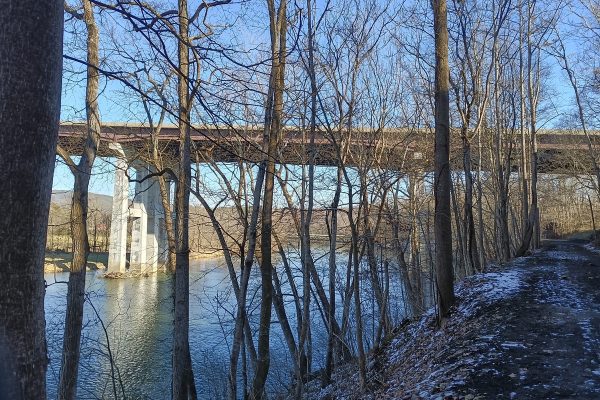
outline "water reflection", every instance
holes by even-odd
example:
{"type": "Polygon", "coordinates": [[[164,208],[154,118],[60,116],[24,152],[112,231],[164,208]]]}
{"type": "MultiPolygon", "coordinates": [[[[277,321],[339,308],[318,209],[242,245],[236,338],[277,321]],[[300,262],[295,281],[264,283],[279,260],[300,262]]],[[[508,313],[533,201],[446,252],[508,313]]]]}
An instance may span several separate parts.
{"type": "MultiPolygon", "coordinates": [[[[173,297],[171,276],[160,273],[149,277],[122,279],[105,279],[90,271],[86,278],[88,295],[85,306],[78,397],[82,399],[114,398],[115,390],[119,397],[138,399],[170,399],[171,346],[173,297]],[[109,349],[115,362],[111,369],[109,349]],[[113,386],[113,374],[117,383],[113,386]]],[[[228,273],[221,259],[194,261],[190,269],[190,345],[199,398],[216,399],[225,397],[227,389],[227,373],[236,301],[232,291],[228,273]]],[[[67,284],[54,282],[67,281],[68,273],[47,274],[46,310],[48,345],[50,360],[48,375],[48,395],[55,399],[59,373],[67,284]]],[[[291,360],[274,312],[271,341],[272,362],[267,386],[271,392],[280,391],[290,384],[291,360]]],[[[321,318],[321,312],[312,300],[311,332],[313,343],[313,364],[316,369],[322,365],[325,355],[327,333],[321,318]]],[[[250,317],[252,326],[258,326],[259,286],[259,271],[255,267],[249,290],[250,317]]],[[[404,310],[397,274],[392,278],[390,307],[398,321],[404,310]]],[[[367,332],[374,329],[377,320],[374,299],[365,295],[363,305],[367,332]]],[[[286,309],[292,327],[296,326],[295,307],[290,298],[286,298],[286,309]]],[[[277,269],[285,292],[290,292],[289,283],[282,268],[277,269]]],[[[293,276],[302,294],[300,271],[295,271],[293,276]]],[[[323,286],[327,287],[327,270],[322,267],[323,286]]],[[[341,296],[337,301],[340,317],[342,301],[341,296]]],[[[370,293],[365,278],[364,293],[370,293]]],[[[291,264],[299,264],[292,254],[291,264]]],[[[343,282],[344,274],[340,273],[338,279],[343,282]]]]}

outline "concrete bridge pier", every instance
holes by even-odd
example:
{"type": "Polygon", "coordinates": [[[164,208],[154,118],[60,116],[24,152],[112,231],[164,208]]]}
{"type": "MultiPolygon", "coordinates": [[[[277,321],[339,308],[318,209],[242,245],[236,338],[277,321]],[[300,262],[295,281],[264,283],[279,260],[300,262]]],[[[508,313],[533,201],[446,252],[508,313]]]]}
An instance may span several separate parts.
{"type": "Polygon", "coordinates": [[[128,197],[129,187],[129,182],[127,176],[127,160],[120,145],[116,144],[110,144],[109,147],[121,155],[116,159],[112,208],[111,226],[109,242],[108,273],[115,272],[122,273],[126,272],[127,232],[127,225],[129,210],[129,201],[128,197]]]}
{"type": "Polygon", "coordinates": [[[159,264],[167,259],[167,239],[164,230],[164,213],[161,202],[159,185],[156,177],[146,178],[153,171],[148,165],[136,162],[132,165],[128,165],[127,158],[120,145],[116,144],[114,149],[120,155],[117,159],[116,163],[109,249],[108,272],[123,273],[127,271],[127,246],[130,242],[129,271],[141,273],[156,273],[159,264]],[[135,171],[135,189],[133,199],[129,200],[129,186],[130,182],[127,176],[127,170],[131,166],[135,171]],[[128,223],[131,228],[131,236],[128,242],[128,223]]]}

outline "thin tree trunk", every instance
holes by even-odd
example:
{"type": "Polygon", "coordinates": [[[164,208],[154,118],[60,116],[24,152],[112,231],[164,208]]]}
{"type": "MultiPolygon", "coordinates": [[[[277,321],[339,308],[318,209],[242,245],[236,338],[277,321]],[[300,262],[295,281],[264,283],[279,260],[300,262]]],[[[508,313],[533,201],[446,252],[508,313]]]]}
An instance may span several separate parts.
{"type": "Polygon", "coordinates": [[[325,368],[324,369],[323,386],[327,385],[331,382],[331,378],[333,370],[334,360],[334,350],[337,339],[336,332],[334,331],[335,313],[336,301],[335,303],[336,290],[335,286],[336,272],[336,263],[338,219],[338,210],[341,192],[342,176],[341,167],[338,166],[337,171],[336,189],[334,195],[331,207],[331,222],[329,226],[329,260],[328,264],[329,270],[329,298],[328,321],[328,339],[325,368]]]}
{"type": "MultiPolygon", "coordinates": [[[[537,106],[539,90],[534,89],[534,72],[533,45],[531,40],[532,28],[532,13],[535,6],[535,1],[529,8],[529,12],[527,34],[527,53],[528,83],[529,114],[531,149],[530,159],[531,167],[531,192],[530,221],[532,232],[530,238],[531,242],[531,246],[535,249],[539,247],[540,229],[537,186],[538,176],[538,160],[537,137],[537,106]]],[[[537,75],[539,79],[539,72],[537,75]]]]}
{"type": "MultiPolygon", "coordinates": [[[[409,201],[410,205],[411,231],[410,239],[411,253],[410,266],[408,272],[408,278],[411,284],[411,293],[413,297],[413,315],[417,317],[424,309],[423,298],[421,256],[420,257],[421,243],[419,229],[420,219],[419,214],[418,199],[422,192],[422,184],[420,183],[421,177],[417,178],[417,173],[408,178],[412,181],[409,183],[410,193],[409,201]]],[[[394,197],[395,208],[397,209],[398,193],[394,197]]],[[[399,233],[397,233],[398,239],[398,246],[400,246],[399,237],[399,233]]],[[[404,261],[404,257],[401,253],[402,261],[404,261]]]]}
{"type": "Polygon", "coordinates": [[[467,253],[468,265],[466,266],[467,274],[471,274],[481,270],[481,266],[479,260],[479,256],[474,219],[473,210],[473,180],[471,158],[471,143],[464,135],[463,138],[463,161],[465,176],[465,199],[464,210],[465,214],[464,218],[465,228],[465,234],[464,239],[467,244],[467,253]]]}
{"type": "MultiPolygon", "coordinates": [[[[310,226],[312,219],[314,200],[314,176],[316,149],[315,146],[316,124],[317,100],[317,88],[314,63],[314,38],[312,12],[312,5],[310,0],[307,0],[308,36],[308,73],[311,87],[310,106],[310,120],[309,135],[308,158],[308,187],[307,200],[308,204],[306,210],[304,208],[304,199],[302,199],[301,219],[302,223],[301,248],[303,284],[303,314],[298,346],[300,350],[297,359],[298,366],[297,371],[298,375],[296,391],[296,398],[302,397],[303,382],[308,371],[308,367],[305,360],[301,357],[304,353],[304,347],[309,332],[310,322],[310,265],[312,261],[310,234],[310,226]]],[[[303,182],[303,191],[305,186],[305,182],[303,182]]]]}
{"type": "Polygon", "coordinates": [[[465,241],[462,236],[465,232],[464,226],[467,221],[461,221],[460,217],[458,200],[457,199],[456,189],[457,183],[454,181],[450,188],[451,190],[451,203],[454,214],[456,228],[457,248],[456,252],[457,256],[456,258],[458,262],[456,274],[458,275],[459,279],[467,275],[466,274],[468,264],[467,249],[465,241]]]}
{"type": "MultiPolygon", "coordinates": [[[[527,159],[526,123],[526,101],[524,79],[524,70],[523,49],[519,49],[519,80],[520,102],[520,128],[521,150],[520,168],[522,197],[521,195],[521,225],[522,235],[521,242],[525,242],[527,233],[531,228],[529,222],[529,189],[528,182],[527,159]]],[[[523,47],[523,28],[522,5],[522,1],[519,2],[519,42],[523,47]]],[[[529,238],[527,241],[527,248],[529,245],[529,238]]]]}
{"type": "Polygon", "coordinates": [[[100,122],[97,98],[98,97],[99,75],[97,68],[99,64],[99,33],[95,21],[93,6],[89,0],[83,0],[83,17],[87,30],[87,71],[86,94],[87,134],[79,164],[75,166],[68,155],[61,150],[60,152],[74,174],[74,186],[71,211],[71,225],[73,249],[73,255],[68,284],[65,329],[63,339],[63,347],[58,392],[58,398],[67,400],[76,399],[84,300],[86,267],[89,251],[89,245],[87,229],[88,197],[88,188],[92,170],[100,138],[100,122]]]}
{"type": "Polygon", "coordinates": [[[590,212],[592,223],[593,234],[592,237],[595,243],[597,240],[597,232],[595,218],[593,205],[591,199],[589,195],[587,196],[590,210],[590,212]]]}
{"type": "Polygon", "coordinates": [[[287,17],[286,8],[286,0],[282,0],[276,13],[274,0],[267,0],[270,18],[271,41],[273,61],[272,72],[274,85],[273,96],[273,109],[265,109],[265,113],[272,113],[272,128],[269,135],[262,215],[261,222],[262,226],[261,235],[261,293],[260,324],[258,336],[258,349],[256,370],[252,386],[252,398],[257,400],[265,397],[264,389],[270,365],[270,330],[273,288],[272,283],[272,216],[275,170],[275,160],[278,142],[282,127],[283,99],[286,47],[287,17]]]}
{"type": "Polygon", "coordinates": [[[191,180],[190,119],[190,102],[188,85],[189,73],[189,50],[187,41],[189,37],[188,31],[189,27],[187,0],[179,0],[178,6],[179,16],[179,27],[178,56],[179,62],[178,87],[179,151],[179,161],[175,205],[176,220],[175,227],[176,246],[175,291],[174,295],[175,307],[173,335],[172,392],[173,400],[196,399],[196,392],[189,345],[189,203],[191,180]]]}

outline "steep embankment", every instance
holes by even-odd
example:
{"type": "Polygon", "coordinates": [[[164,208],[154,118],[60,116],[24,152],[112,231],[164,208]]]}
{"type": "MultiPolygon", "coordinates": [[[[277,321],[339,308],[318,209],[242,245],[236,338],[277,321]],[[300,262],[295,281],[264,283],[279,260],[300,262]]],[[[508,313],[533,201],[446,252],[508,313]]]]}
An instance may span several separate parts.
{"type": "Polygon", "coordinates": [[[468,278],[459,285],[457,292],[457,307],[443,329],[436,329],[432,312],[401,330],[369,363],[368,386],[363,393],[358,392],[358,375],[344,376],[341,370],[334,385],[311,393],[310,398],[363,399],[554,399],[561,398],[600,399],[600,257],[596,251],[574,242],[552,241],[543,250],[487,273],[468,278]]]}

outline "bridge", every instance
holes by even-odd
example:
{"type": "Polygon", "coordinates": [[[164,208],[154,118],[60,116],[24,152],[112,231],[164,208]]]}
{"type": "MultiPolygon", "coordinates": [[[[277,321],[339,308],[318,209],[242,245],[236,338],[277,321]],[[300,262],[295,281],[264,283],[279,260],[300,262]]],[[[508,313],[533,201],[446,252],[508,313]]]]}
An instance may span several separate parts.
{"type": "MultiPolygon", "coordinates": [[[[155,177],[136,183],[136,195],[130,205],[128,168],[135,168],[137,180],[141,180],[153,170],[149,167],[153,136],[156,140],[162,154],[174,160],[178,150],[178,127],[173,125],[163,126],[158,134],[145,124],[105,123],[102,127],[98,157],[115,157],[115,177],[109,251],[108,272],[125,272],[127,267],[127,245],[128,223],[131,223],[131,242],[129,271],[156,272],[159,263],[166,261],[168,248],[164,224],[165,218],[160,201],[160,191],[155,177]]],[[[340,139],[344,134],[345,166],[407,171],[432,171],[434,130],[423,129],[393,128],[376,131],[361,129],[340,133],[319,129],[315,138],[315,164],[325,166],[337,165],[339,157],[340,139]]],[[[240,160],[259,163],[265,155],[262,149],[263,131],[261,126],[241,127],[204,126],[191,128],[193,160],[199,162],[236,162],[240,160]]],[[[565,173],[581,163],[590,169],[590,160],[588,138],[579,131],[539,131],[538,138],[539,171],[543,173],[565,173]]],[[[309,163],[309,131],[296,128],[285,128],[281,138],[277,156],[277,163],[299,165],[309,163]]],[[[74,155],[81,154],[86,123],[60,123],[58,144],[74,155]]],[[[451,161],[454,169],[462,170],[462,146],[458,132],[453,132],[451,161]]],[[[513,171],[518,168],[519,135],[515,134],[513,141],[513,171]]],[[[491,146],[487,144],[481,167],[485,170],[492,168],[488,156],[491,146]]],[[[589,136],[593,147],[600,148],[600,132],[594,132],[589,136]]],[[[478,167],[478,149],[474,143],[472,148],[473,166],[478,167]]]]}

